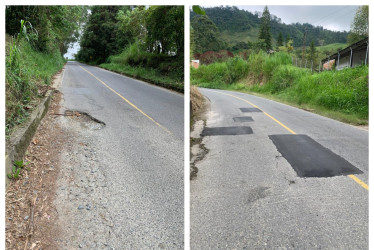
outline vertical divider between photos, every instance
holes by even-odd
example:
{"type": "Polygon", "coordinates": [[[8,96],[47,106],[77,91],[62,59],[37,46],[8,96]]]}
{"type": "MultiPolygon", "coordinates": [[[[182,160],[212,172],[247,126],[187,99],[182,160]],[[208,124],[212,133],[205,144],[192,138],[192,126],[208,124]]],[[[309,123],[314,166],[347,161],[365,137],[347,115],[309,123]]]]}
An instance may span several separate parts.
{"type": "Polygon", "coordinates": [[[185,63],[184,70],[184,230],[184,249],[189,250],[190,248],[190,177],[190,166],[189,168],[190,160],[190,101],[190,68],[189,64],[190,60],[190,24],[189,11],[190,7],[188,5],[184,5],[184,16],[185,20],[184,25],[184,59],[185,63]]]}

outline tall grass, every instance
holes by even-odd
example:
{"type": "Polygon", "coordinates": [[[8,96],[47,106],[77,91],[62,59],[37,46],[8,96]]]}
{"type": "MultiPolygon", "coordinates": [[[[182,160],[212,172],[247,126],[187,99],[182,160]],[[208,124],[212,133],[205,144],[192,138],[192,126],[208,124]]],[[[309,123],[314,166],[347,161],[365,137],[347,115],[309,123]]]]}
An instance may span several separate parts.
{"type": "Polygon", "coordinates": [[[121,73],[153,83],[164,87],[173,89],[180,92],[184,92],[184,87],[183,83],[184,79],[184,62],[183,57],[171,56],[164,54],[160,54],[150,53],[146,51],[136,42],[127,47],[122,53],[109,57],[108,62],[100,65],[102,67],[115,72],[121,73]]]}
{"type": "Polygon", "coordinates": [[[355,123],[367,123],[368,115],[368,66],[363,66],[336,71],[329,71],[313,74],[307,69],[303,69],[292,66],[291,57],[285,53],[277,53],[273,55],[269,55],[263,52],[250,55],[248,61],[236,59],[239,62],[228,61],[221,63],[217,63],[199,67],[198,69],[191,68],[191,83],[202,87],[226,89],[254,92],[270,95],[278,100],[282,100],[288,103],[303,106],[309,106],[316,110],[337,112],[342,115],[332,115],[339,119],[344,116],[344,121],[355,123]],[[236,77],[230,77],[231,74],[236,77]]]}
{"type": "Polygon", "coordinates": [[[14,38],[7,36],[6,49],[7,52],[6,63],[6,134],[9,135],[14,127],[15,126],[22,123],[27,118],[29,111],[38,101],[38,86],[49,85],[53,75],[61,69],[65,62],[58,50],[57,50],[51,54],[44,53],[34,50],[32,46],[28,43],[26,39],[20,39],[17,44],[17,56],[10,57],[14,38]]]}

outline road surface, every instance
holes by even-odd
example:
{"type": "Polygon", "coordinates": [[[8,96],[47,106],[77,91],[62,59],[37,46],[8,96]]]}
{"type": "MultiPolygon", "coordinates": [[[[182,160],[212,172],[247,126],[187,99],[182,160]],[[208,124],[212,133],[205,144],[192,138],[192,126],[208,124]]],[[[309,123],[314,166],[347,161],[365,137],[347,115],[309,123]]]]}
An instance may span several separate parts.
{"type": "Polygon", "coordinates": [[[198,169],[197,177],[191,181],[191,249],[368,249],[368,165],[368,131],[308,112],[259,97],[241,93],[220,90],[200,89],[203,95],[209,99],[210,107],[206,114],[207,120],[202,142],[209,151],[203,160],[195,164],[198,169]]]}
{"type": "Polygon", "coordinates": [[[183,203],[184,199],[183,164],[183,138],[184,100],[183,95],[95,67],[69,61],[66,66],[60,90],[63,94],[63,101],[60,113],[65,114],[56,119],[61,119],[63,131],[70,140],[61,150],[61,164],[55,203],[59,216],[58,224],[61,232],[56,240],[60,249],[168,249],[183,248],[184,212],[183,203]]]}

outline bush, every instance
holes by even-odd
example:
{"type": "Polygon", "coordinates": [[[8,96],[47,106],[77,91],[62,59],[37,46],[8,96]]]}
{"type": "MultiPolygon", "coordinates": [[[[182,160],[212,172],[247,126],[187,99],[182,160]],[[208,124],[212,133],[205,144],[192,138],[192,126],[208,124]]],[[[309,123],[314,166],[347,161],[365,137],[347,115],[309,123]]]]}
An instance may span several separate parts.
{"type": "Polygon", "coordinates": [[[235,57],[230,59],[226,62],[227,68],[227,74],[225,78],[226,82],[231,84],[232,83],[236,82],[243,78],[244,78],[248,75],[249,69],[249,64],[240,57],[235,57]]]}
{"type": "MultiPolygon", "coordinates": [[[[51,82],[52,76],[58,72],[66,62],[57,49],[52,53],[44,53],[34,50],[33,48],[26,40],[22,39],[17,46],[17,52],[18,56],[13,58],[11,63],[9,55],[6,58],[6,127],[7,135],[9,135],[13,127],[23,122],[26,118],[28,114],[28,111],[38,96],[38,85],[49,85],[51,82]]],[[[8,49],[12,45],[7,42],[8,49]]]]}

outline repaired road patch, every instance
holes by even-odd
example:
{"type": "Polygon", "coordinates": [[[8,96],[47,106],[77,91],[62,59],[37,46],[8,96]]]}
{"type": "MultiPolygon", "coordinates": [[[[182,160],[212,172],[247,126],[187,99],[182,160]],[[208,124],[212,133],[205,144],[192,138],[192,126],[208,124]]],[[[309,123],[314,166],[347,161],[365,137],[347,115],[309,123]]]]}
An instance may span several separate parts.
{"type": "Polygon", "coordinates": [[[257,108],[238,108],[243,112],[261,112],[263,111],[257,108]]]}
{"type": "Polygon", "coordinates": [[[252,117],[248,116],[245,116],[241,117],[233,117],[233,120],[236,122],[250,122],[254,121],[252,117]]]}
{"type": "Polygon", "coordinates": [[[209,127],[204,128],[203,132],[202,132],[201,136],[210,136],[229,135],[238,135],[253,134],[253,131],[251,127],[247,126],[234,126],[232,127],[219,127],[207,128],[209,127]]]}
{"type": "Polygon", "coordinates": [[[364,173],[346,160],[320,144],[308,136],[306,135],[297,135],[283,134],[281,135],[269,135],[269,137],[273,142],[277,149],[293,168],[299,177],[329,177],[354,174],[360,174],[364,173]]]}

